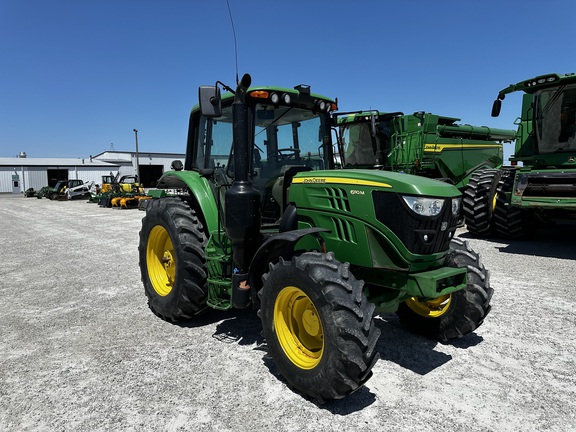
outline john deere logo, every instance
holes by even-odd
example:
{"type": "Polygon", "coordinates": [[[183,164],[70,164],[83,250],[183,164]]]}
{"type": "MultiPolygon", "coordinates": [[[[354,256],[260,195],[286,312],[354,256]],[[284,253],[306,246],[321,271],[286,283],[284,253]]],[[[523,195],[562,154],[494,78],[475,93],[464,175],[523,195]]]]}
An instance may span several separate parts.
{"type": "Polygon", "coordinates": [[[576,158],[572,156],[568,158],[568,162],[572,163],[575,162],[576,158]]]}
{"type": "Polygon", "coordinates": [[[324,178],[316,177],[295,177],[292,181],[293,184],[341,184],[361,186],[369,186],[381,188],[392,188],[392,186],[386,183],[379,181],[357,179],[355,178],[329,177],[324,178]]]}

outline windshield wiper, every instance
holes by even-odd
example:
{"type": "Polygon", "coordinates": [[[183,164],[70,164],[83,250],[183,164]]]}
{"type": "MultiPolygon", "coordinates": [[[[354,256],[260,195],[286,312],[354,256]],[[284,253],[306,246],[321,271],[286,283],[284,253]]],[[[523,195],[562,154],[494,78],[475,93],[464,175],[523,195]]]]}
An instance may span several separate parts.
{"type": "Polygon", "coordinates": [[[562,92],[566,86],[562,85],[557,89],[549,100],[544,107],[539,113],[539,116],[536,118],[544,118],[548,112],[551,108],[552,104],[559,98],[562,92]]]}
{"type": "Polygon", "coordinates": [[[295,107],[289,107],[286,111],[276,118],[271,122],[268,125],[264,126],[262,130],[255,135],[255,137],[257,136],[266,130],[267,130],[267,128],[273,125],[277,122],[283,117],[290,111],[295,107]]]}

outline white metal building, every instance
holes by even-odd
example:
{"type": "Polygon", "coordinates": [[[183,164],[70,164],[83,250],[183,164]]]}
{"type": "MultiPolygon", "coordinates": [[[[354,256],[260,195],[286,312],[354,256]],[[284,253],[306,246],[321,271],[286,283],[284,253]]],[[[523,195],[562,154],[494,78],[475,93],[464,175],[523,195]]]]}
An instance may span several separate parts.
{"type": "MultiPolygon", "coordinates": [[[[127,175],[137,175],[136,152],[107,151],[84,159],[73,158],[30,158],[26,157],[6,158],[0,157],[0,193],[21,193],[30,188],[37,190],[47,185],[54,186],[58,180],[80,179],[86,182],[93,181],[100,185],[102,176],[119,173],[120,177],[127,175]]],[[[184,162],[185,154],[139,152],[138,157],[141,182],[144,187],[153,187],[164,172],[171,169],[171,165],[174,160],[180,160],[184,162]]]]}
{"type": "Polygon", "coordinates": [[[47,185],[54,186],[58,180],[75,179],[80,179],[86,182],[93,181],[100,184],[103,175],[109,175],[118,171],[119,165],[96,160],[71,158],[19,158],[0,158],[0,193],[21,193],[30,188],[37,190],[47,185]]]}

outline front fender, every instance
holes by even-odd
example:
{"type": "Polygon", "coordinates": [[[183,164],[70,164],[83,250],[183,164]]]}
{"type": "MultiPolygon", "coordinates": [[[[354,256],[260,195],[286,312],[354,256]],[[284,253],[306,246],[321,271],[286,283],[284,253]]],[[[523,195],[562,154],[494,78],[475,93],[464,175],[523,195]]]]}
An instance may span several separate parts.
{"type": "Polygon", "coordinates": [[[299,240],[308,235],[312,235],[318,239],[319,244],[323,244],[323,240],[318,234],[322,232],[329,232],[329,230],[322,228],[307,228],[305,229],[295,230],[274,234],[264,241],[254,256],[251,262],[248,279],[249,285],[257,291],[262,287],[262,276],[267,270],[268,263],[275,261],[280,257],[290,259],[295,247],[299,240]]]}
{"type": "Polygon", "coordinates": [[[212,189],[207,179],[195,171],[168,171],[158,180],[157,189],[188,189],[198,205],[198,211],[201,211],[209,233],[218,230],[218,210],[212,189]]]}

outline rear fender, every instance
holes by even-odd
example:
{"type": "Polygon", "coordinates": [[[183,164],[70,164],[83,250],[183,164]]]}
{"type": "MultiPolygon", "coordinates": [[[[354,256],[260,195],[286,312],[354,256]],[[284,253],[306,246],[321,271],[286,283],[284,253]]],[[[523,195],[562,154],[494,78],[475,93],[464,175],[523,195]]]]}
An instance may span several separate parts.
{"type": "Polygon", "coordinates": [[[209,233],[218,230],[218,211],[214,195],[210,186],[208,179],[195,171],[168,171],[160,179],[157,184],[157,189],[187,189],[192,198],[196,201],[197,211],[201,212],[204,221],[209,233]]]}

